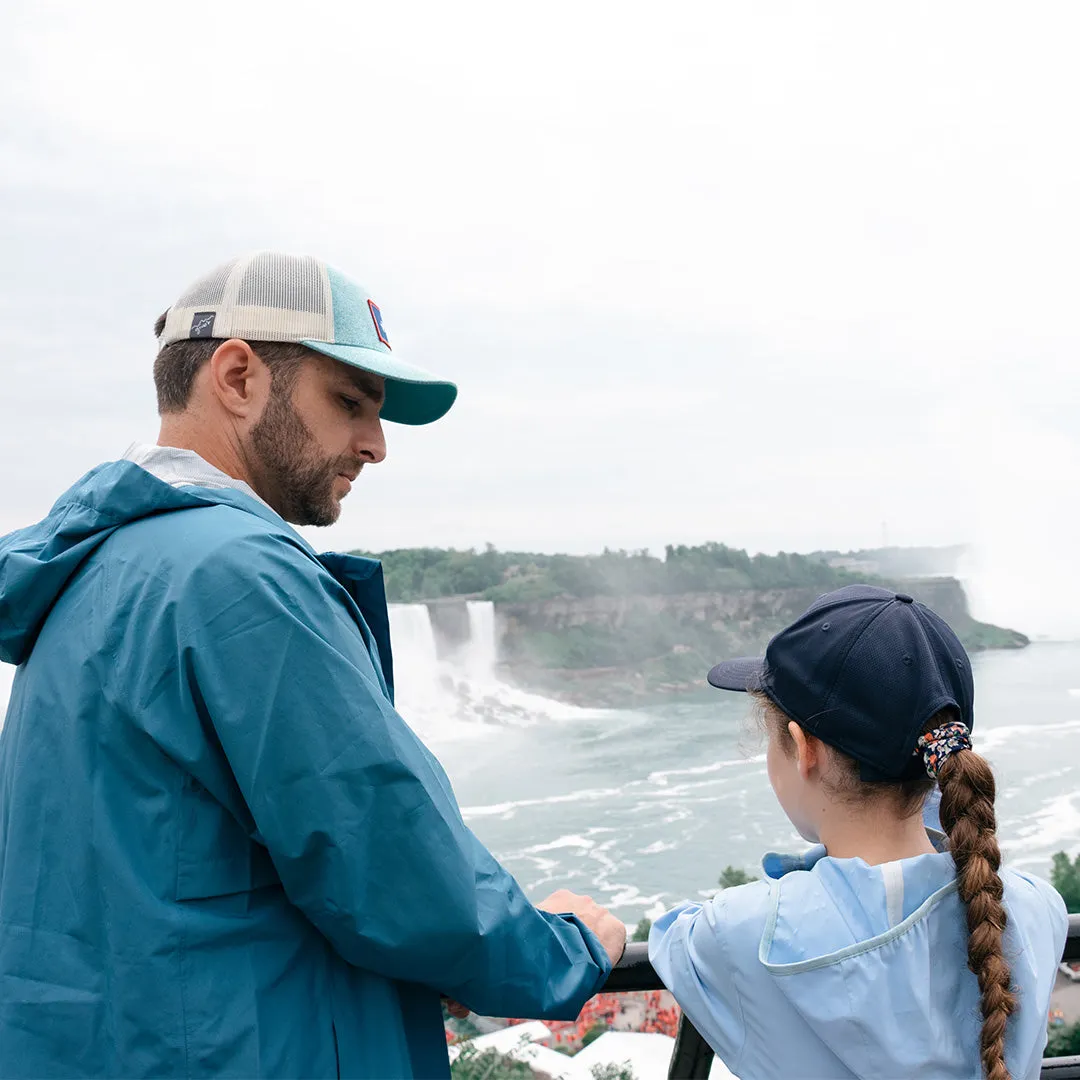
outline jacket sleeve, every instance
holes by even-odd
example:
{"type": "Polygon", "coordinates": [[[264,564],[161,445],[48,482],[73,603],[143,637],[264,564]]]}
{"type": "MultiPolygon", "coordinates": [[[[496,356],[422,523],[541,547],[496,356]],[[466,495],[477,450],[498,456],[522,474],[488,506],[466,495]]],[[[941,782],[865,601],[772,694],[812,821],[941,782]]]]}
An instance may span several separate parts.
{"type": "Polygon", "coordinates": [[[394,979],[423,984],[486,1014],[573,1019],[605,980],[611,964],[596,937],[574,918],[541,913],[465,825],[445,773],[388,701],[377,681],[355,612],[342,587],[306,556],[274,538],[244,538],[194,570],[184,588],[178,624],[182,669],[201,718],[219,742],[256,823],[256,839],[268,849],[287,894],[349,963],[394,979]]]}
{"type": "Polygon", "coordinates": [[[732,964],[725,948],[724,893],[705,904],[686,903],[668,912],[653,923],[649,937],[649,957],[656,971],[683,1011],[711,1047],[730,1068],[735,1068],[745,1040],[745,1027],[732,964]]]}

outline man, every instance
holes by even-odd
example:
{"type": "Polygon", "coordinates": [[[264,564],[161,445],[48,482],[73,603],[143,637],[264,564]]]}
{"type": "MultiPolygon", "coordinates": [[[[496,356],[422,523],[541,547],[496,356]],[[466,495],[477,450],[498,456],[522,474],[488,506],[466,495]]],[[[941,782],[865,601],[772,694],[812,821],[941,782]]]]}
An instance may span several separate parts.
{"type": "Polygon", "coordinates": [[[593,902],[562,891],[537,909],[465,826],[442,768],[394,711],[387,614],[379,564],[315,551],[285,523],[330,525],[361,469],[385,457],[381,419],[416,425],[438,420],[454,402],[456,387],[396,360],[378,307],[355,283],[315,259],[263,253],[224,265],[196,282],[159,321],[155,378],[163,424],[158,447],[133,447],[125,460],[99,466],[61,497],[45,521],[0,540],[0,659],[20,665],[0,742],[0,1076],[440,1076],[448,1072],[439,993],[491,1015],[574,1017],[624,948],[625,927],[593,902]]]}

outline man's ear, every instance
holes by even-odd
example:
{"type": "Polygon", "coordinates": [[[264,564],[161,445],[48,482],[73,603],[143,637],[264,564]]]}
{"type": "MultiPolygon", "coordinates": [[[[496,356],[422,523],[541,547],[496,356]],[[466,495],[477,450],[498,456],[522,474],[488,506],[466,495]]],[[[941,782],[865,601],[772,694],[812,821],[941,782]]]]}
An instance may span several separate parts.
{"type": "Polygon", "coordinates": [[[816,737],[805,732],[798,723],[791,721],[787,727],[795,744],[797,766],[800,774],[804,779],[808,779],[811,772],[821,764],[823,746],[816,737]]]}
{"type": "Polygon", "coordinates": [[[247,342],[239,339],[228,339],[218,346],[209,361],[207,374],[210,392],[227,411],[239,419],[252,419],[260,414],[269,392],[270,371],[247,342]]]}

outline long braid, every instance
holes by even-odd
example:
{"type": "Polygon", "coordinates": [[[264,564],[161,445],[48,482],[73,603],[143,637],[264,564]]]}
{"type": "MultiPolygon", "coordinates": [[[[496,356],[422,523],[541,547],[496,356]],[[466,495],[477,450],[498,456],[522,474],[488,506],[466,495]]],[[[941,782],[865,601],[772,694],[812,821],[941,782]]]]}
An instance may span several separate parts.
{"type": "Polygon", "coordinates": [[[998,873],[1001,857],[996,835],[995,782],[989,764],[972,750],[958,750],[942,762],[937,779],[941,790],[940,819],[950,842],[951,853],[956,866],[959,896],[966,906],[968,930],[968,967],[977,976],[981,994],[982,1028],[980,1042],[980,1055],[987,1080],[1011,1080],[1004,1056],[1006,1023],[1018,1004],[1011,987],[1011,970],[1003,954],[1003,935],[1007,917],[1002,903],[1003,885],[998,873]]]}

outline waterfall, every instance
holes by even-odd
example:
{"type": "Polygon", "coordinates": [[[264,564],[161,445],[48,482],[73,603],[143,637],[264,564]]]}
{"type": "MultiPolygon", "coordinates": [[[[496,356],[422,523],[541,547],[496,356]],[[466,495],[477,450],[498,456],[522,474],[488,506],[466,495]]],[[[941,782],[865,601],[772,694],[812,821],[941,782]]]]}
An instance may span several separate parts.
{"type": "Polygon", "coordinates": [[[388,608],[390,625],[396,704],[402,714],[437,718],[441,713],[445,695],[442,683],[434,629],[427,606],[423,604],[391,604],[388,608]]]}
{"type": "Polygon", "coordinates": [[[494,604],[490,601],[467,601],[466,606],[469,629],[469,638],[464,651],[464,667],[472,678],[482,682],[492,683],[496,681],[495,670],[497,655],[496,630],[494,604]]]}
{"type": "Polygon", "coordinates": [[[434,669],[438,661],[435,635],[428,608],[423,604],[390,604],[388,608],[395,668],[407,668],[409,675],[415,677],[434,669]]]}
{"type": "Polygon", "coordinates": [[[440,659],[439,643],[428,606],[421,604],[391,604],[389,608],[396,705],[403,718],[425,739],[437,741],[488,732],[495,726],[523,726],[541,721],[568,719],[584,715],[584,710],[519,690],[501,681],[496,673],[497,653],[497,633],[494,603],[487,601],[468,601],[465,606],[469,637],[452,648],[440,659]]]}

